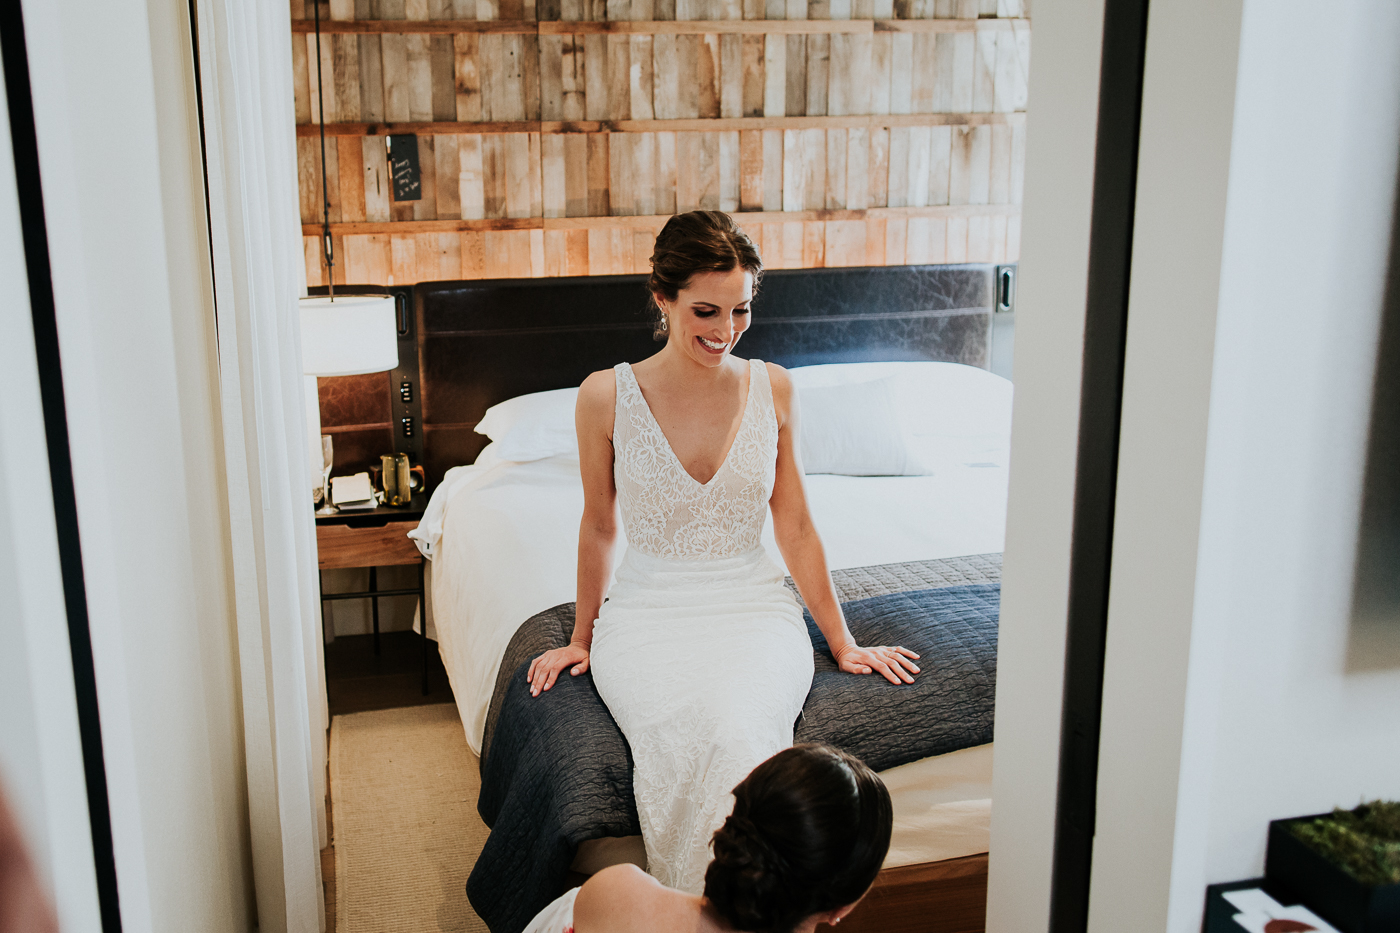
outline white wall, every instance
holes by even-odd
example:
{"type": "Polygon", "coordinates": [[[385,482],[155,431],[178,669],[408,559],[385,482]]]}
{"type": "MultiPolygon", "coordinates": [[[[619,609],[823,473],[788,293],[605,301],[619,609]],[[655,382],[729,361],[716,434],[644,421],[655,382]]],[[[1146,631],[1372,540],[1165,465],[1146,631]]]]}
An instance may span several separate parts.
{"type": "Polygon", "coordinates": [[[1098,83],[1098,56],[1103,14],[1103,0],[1061,0],[1036,7],[1036,49],[1030,72],[1026,174],[1014,365],[1015,397],[998,663],[994,791],[987,926],[989,933],[1030,933],[1047,928],[1060,719],[1068,575],[1098,83]]]}
{"type": "MultiPolygon", "coordinates": [[[[1400,135],[1400,8],[1386,0],[1350,0],[1327,7],[1260,0],[1183,0],[1150,8],[1105,688],[1090,926],[1095,931],[1199,929],[1205,884],[1261,874],[1267,821],[1400,792],[1400,669],[1349,669],[1351,575],[1368,408],[1400,135]]],[[[1101,4],[1060,3],[1040,9],[1031,96],[1013,448],[998,696],[998,739],[988,929],[994,933],[1046,928],[1075,418],[1101,4]]]]}
{"type": "Polygon", "coordinates": [[[1370,395],[1400,140],[1400,8],[1388,0],[1348,0],[1331,4],[1322,18],[1299,2],[1245,0],[1201,534],[1201,542],[1169,929],[1194,930],[1203,884],[1261,873],[1267,820],[1357,804],[1361,797],[1400,798],[1400,668],[1352,672],[1346,665],[1353,558],[1370,395]]]}
{"type": "Polygon", "coordinates": [[[1400,135],[1400,9],[1386,0],[1345,0],[1325,8],[1280,0],[1186,0],[1151,6],[1111,602],[1090,929],[1198,931],[1206,883],[1260,875],[1268,820],[1354,804],[1363,796],[1400,797],[1400,669],[1347,670],[1352,563],[1371,383],[1400,135]]]}
{"type": "Polygon", "coordinates": [[[1221,264],[1241,0],[1180,0],[1149,5],[1117,484],[1103,692],[1095,842],[1091,874],[1089,931],[1096,933],[1161,929],[1168,898],[1183,711],[1195,587],[1202,481],[1221,264]]]}
{"type": "Polygon", "coordinates": [[[180,0],[107,0],[57,4],[24,2],[78,502],[124,927],[127,931],[239,931],[253,925],[244,769],[216,386],[212,306],[187,4],[180,0]]]}
{"type": "Polygon", "coordinates": [[[0,788],[17,816],[36,867],[56,907],[62,930],[98,930],[100,923],[72,667],[50,483],[24,255],[4,94],[0,94],[0,281],[5,285],[0,309],[0,433],[0,788]]]}

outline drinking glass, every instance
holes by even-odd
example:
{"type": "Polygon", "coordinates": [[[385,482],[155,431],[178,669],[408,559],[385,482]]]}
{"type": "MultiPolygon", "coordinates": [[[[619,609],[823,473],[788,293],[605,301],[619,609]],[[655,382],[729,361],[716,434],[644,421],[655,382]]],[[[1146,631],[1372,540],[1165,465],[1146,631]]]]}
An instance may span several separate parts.
{"type": "Polygon", "coordinates": [[[334,453],[332,435],[321,435],[321,443],[323,466],[323,500],[324,504],[321,512],[325,514],[332,514],[338,511],[332,503],[331,490],[329,483],[329,477],[332,469],[334,453]]]}

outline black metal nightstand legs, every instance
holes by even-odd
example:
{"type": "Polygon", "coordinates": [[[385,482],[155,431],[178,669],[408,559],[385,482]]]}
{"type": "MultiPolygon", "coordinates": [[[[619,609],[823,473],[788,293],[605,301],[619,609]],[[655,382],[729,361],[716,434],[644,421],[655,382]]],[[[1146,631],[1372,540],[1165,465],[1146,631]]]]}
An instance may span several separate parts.
{"type": "Polygon", "coordinates": [[[372,610],[373,652],[377,657],[380,653],[380,638],[379,615],[378,596],[373,594],[377,593],[377,567],[371,566],[369,570],[369,580],[368,589],[372,610]]]}
{"type": "MultiPolygon", "coordinates": [[[[318,561],[322,569],[368,569],[368,587],[362,592],[321,594],[322,600],[351,599],[369,599],[371,603],[372,635],[372,651],[376,659],[375,670],[382,673],[395,666],[382,657],[385,642],[381,637],[380,600],[387,597],[414,596],[425,605],[425,586],[424,557],[407,535],[422,517],[428,500],[421,492],[412,498],[411,503],[402,507],[383,506],[359,512],[347,511],[316,517],[318,561]],[[419,565],[418,579],[413,585],[401,588],[381,588],[379,567],[405,567],[419,565]]],[[[425,637],[423,689],[425,695],[429,692],[428,647],[425,637]]],[[[395,636],[390,636],[388,646],[392,655],[395,636]]],[[[410,679],[413,661],[409,660],[410,679]]]]}

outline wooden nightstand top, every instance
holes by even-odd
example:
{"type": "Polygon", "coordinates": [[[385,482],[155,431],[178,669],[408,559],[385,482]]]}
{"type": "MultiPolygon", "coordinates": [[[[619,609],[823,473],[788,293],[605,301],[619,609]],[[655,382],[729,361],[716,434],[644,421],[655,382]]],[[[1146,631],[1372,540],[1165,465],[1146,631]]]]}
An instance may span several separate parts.
{"type": "Polygon", "coordinates": [[[421,494],[413,496],[411,505],[400,507],[382,506],[369,510],[348,510],[329,515],[315,514],[317,528],[325,526],[344,525],[361,528],[381,526],[391,522],[411,521],[415,523],[420,520],[428,504],[428,496],[421,494]]]}

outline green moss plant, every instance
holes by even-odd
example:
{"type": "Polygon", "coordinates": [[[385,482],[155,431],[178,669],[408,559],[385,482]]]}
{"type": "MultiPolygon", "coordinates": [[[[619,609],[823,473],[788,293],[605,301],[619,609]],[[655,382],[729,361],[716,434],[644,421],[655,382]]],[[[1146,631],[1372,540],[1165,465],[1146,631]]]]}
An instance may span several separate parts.
{"type": "Polygon", "coordinates": [[[1400,802],[1374,801],[1362,804],[1352,810],[1335,809],[1331,815],[1290,824],[1289,831],[1306,845],[1362,883],[1371,886],[1381,886],[1400,883],[1400,802]]]}

